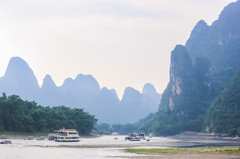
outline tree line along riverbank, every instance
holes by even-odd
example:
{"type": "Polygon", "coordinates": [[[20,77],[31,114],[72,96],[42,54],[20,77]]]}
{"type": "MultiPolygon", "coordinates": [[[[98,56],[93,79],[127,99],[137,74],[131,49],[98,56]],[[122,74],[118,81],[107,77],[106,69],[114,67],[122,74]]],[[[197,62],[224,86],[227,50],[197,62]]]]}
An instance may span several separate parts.
{"type": "Polygon", "coordinates": [[[53,107],[47,106],[43,106],[39,105],[35,102],[26,101],[22,100],[19,96],[15,95],[7,96],[4,92],[0,99],[0,132],[12,132],[9,134],[16,135],[27,134],[25,135],[34,134],[46,134],[53,131],[53,130],[57,130],[63,127],[68,128],[74,128],[82,135],[89,135],[97,121],[97,119],[92,115],[86,112],[82,109],[72,108],[64,106],[53,107]]]}

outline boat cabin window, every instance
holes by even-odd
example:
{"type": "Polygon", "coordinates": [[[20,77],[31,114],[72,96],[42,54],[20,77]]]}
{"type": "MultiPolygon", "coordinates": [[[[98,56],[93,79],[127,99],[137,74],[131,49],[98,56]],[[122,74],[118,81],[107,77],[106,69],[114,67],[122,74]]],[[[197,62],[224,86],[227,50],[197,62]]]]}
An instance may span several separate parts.
{"type": "Polygon", "coordinates": [[[66,139],[79,139],[79,137],[66,137],[66,139]]]}
{"type": "Polygon", "coordinates": [[[67,136],[67,132],[59,132],[59,135],[63,136],[67,136]]]}

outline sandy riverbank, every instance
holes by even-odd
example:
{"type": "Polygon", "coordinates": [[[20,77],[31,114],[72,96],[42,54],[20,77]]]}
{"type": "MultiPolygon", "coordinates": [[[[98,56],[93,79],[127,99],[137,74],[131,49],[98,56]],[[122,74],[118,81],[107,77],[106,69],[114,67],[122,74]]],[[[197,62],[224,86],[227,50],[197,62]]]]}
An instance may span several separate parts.
{"type": "Polygon", "coordinates": [[[240,157],[239,155],[235,155],[219,154],[189,154],[185,153],[187,154],[152,154],[141,156],[134,156],[130,157],[118,156],[119,158],[123,158],[140,159],[240,159],[240,157]]]}
{"type": "Polygon", "coordinates": [[[191,159],[192,158],[203,159],[207,158],[214,159],[224,159],[228,158],[235,159],[240,158],[240,147],[207,147],[203,148],[180,148],[160,149],[127,149],[124,151],[134,154],[138,154],[138,156],[131,157],[134,158],[140,158],[138,159],[145,158],[153,159],[158,158],[165,158],[170,159],[174,158],[183,159],[187,158],[191,159]]]}

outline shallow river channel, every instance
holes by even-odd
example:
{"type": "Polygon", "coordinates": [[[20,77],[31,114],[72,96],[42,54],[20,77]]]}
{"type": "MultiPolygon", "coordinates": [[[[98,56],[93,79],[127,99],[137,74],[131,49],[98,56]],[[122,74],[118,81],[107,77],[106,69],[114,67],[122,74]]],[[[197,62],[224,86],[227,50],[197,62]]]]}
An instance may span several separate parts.
{"type": "Polygon", "coordinates": [[[113,158],[117,159],[128,158],[133,158],[140,155],[127,153],[123,149],[130,148],[155,148],[190,147],[195,147],[218,146],[240,146],[240,142],[233,140],[214,140],[183,138],[174,138],[154,137],[149,141],[125,141],[125,136],[100,136],[102,137],[90,138],[81,138],[80,142],[72,143],[66,143],[44,140],[31,140],[15,139],[11,139],[12,144],[0,144],[0,159],[69,159],[100,159],[113,158]]]}

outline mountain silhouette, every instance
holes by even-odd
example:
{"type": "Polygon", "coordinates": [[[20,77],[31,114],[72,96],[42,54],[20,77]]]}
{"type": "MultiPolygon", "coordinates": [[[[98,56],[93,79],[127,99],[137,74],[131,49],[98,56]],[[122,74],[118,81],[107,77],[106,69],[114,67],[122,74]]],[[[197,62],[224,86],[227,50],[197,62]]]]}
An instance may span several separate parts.
{"type": "Polygon", "coordinates": [[[38,101],[43,105],[48,105],[55,106],[62,105],[64,101],[62,97],[63,97],[62,93],[61,93],[59,88],[57,87],[55,83],[52,79],[50,75],[46,75],[44,79],[43,78],[43,83],[39,93],[37,101],[38,101]]]}
{"type": "Polygon", "coordinates": [[[40,88],[38,84],[38,82],[32,70],[29,66],[24,60],[19,57],[14,57],[12,58],[11,58],[6,71],[3,77],[0,78],[0,89],[2,92],[6,92],[9,95],[15,94],[20,95],[23,99],[34,100],[36,99],[38,94],[40,90],[40,88]]]}
{"type": "Polygon", "coordinates": [[[146,116],[147,116],[149,112],[152,113],[156,112],[158,109],[158,107],[160,103],[159,101],[161,101],[161,96],[158,92],[157,94],[155,87],[152,84],[148,83],[146,83],[143,88],[142,91],[142,99],[143,109],[147,109],[144,111],[147,112],[143,115],[146,116]]]}
{"type": "Polygon", "coordinates": [[[157,112],[142,120],[141,126],[145,131],[150,133],[153,132],[158,135],[174,135],[186,131],[192,131],[199,132],[208,129],[208,131],[218,133],[227,133],[230,135],[239,135],[239,111],[237,111],[239,87],[239,71],[237,72],[240,66],[240,1],[238,1],[231,3],[223,9],[218,19],[210,27],[202,19],[198,22],[192,31],[190,36],[185,46],[177,45],[171,54],[171,58],[169,83],[162,96],[161,103],[157,112]],[[231,81],[234,75],[236,74],[232,82],[231,81]]]}
{"type": "Polygon", "coordinates": [[[160,101],[160,95],[156,91],[153,85],[149,84],[145,84],[142,94],[136,90],[130,87],[126,89],[122,100],[120,100],[115,90],[106,88],[107,87],[100,88],[100,86],[96,79],[91,75],[85,75],[81,74],[77,75],[75,79],[69,78],[66,79],[61,86],[57,86],[49,74],[44,77],[41,88],[39,87],[38,82],[33,72],[26,62],[19,57],[12,57],[9,63],[5,75],[0,78],[0,92],[3,92],[9,95],[15,94],[26,100],[34,100],[39,104],[45,106],[59,106],[63,105],[75,108],[81,108],[96,116],[98,118],[98,122],[103,123],[108,123],[112,124],[117,123],[133,123],[146,116],[151,112],[156,111],[160,101]]]}

